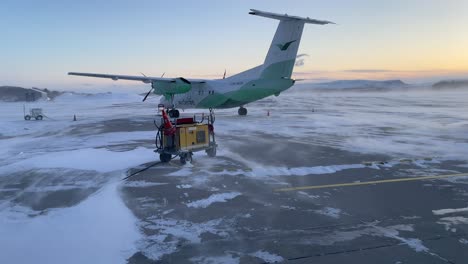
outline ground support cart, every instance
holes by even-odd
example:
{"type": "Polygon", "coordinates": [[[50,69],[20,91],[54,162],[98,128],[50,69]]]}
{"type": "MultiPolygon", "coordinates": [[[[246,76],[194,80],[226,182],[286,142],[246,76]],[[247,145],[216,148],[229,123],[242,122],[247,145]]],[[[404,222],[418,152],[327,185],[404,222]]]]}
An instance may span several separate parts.
{"type": "Polygon", "coordinates": [[[217,145],[215,139],[214,127],[213,124],[215,119],[213,111],[210,111],[210,115],[206,116],[202,115],[199,122],[195,114],[193,117],[185,117],[169,118],[164,109],[161,109],[161,122],[154,122],[157,127],[156,144],[156,148],[155,152],[159,153],[161,162],[168,162],[179,155],[180,161],[184,165],[187,161],[192,162],[192,156],[194,152],[201,151],[205,151],[209,157],[215,157],[217,145]]]}

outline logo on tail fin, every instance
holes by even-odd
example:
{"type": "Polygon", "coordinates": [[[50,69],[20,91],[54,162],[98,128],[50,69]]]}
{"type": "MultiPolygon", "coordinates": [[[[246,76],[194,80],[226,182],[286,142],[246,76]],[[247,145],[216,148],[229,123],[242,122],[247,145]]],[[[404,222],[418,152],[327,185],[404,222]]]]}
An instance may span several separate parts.
{"type": "Polygon", "coordinates": [[[292,43],[298,40],[292,40],[294,41],[290,41],[283,44],[277,44],[276,46],[282,51],[283,51],[287,50],[292,43]]]}

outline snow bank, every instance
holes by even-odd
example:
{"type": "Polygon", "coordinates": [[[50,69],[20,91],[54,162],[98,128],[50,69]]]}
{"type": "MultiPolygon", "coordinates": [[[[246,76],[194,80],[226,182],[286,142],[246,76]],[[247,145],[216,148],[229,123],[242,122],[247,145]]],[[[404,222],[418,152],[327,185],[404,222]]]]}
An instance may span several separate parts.
{"type": "Polygon", "coordinates": [[[140,147],[130,151],[117,152],[104,149],[87,148],[68,151],[64,151],[45,153],[41,155],[37,155],[31,158],[7,165],[0,168],[0,173],[6,173],[25,170],[33,168],[64,168],[86,170],[94,170],[100,172],[108,172],[122,170],[132,166],[136,166],[146,162],[155,161],[155,156],[153,150],[140,147]]]}
{"type": "Polygon", "coordinates": [[[118,183],[114,182],[108,185],[81,203],[74,207],[51,211],[47,214],[31,218],[18,218],[7,211],[0,212],[0,247],[3,251],[0,255],[0,263],[81,263],[126,263],[126,259],[136,252],[135,243],[142,237],[136,225],[136,219],[119,197],[117,187],[118,183]]]}

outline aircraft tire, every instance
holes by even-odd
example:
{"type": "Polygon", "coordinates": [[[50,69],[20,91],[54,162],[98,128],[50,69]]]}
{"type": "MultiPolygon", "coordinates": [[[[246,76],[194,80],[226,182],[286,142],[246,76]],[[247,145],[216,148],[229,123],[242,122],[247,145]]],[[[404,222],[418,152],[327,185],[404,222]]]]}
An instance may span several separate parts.
{"type": "Polygon", "coordinates": [[[243,116],[247,115],[247,109],[243,107],[240,107],[238,110],[238,114],[241,116],[243,116]]]}

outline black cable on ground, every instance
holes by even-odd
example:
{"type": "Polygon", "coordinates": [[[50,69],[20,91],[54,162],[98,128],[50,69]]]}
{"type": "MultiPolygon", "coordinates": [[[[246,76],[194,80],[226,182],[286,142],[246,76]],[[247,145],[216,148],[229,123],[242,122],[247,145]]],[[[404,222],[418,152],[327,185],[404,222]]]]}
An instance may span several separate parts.
{"type": "Polygon", "coordinates": [[[126,180],[135,175],[139,173],[147,170],[152,167],[153,167],[158,164],[162,162],[155,162],[150,165],[144,168],[133,173],[122,179],[122,181],[126,180]]]}
{"type": "MultiPolygon", "coordinates": [[[[164,163],[160,161],[156,162],[155,162],[144,168],[133,173],[122,179],[122,181],[124,181],[130,178],[131,177],[135,176],[137,174],[147,170],[159,164],[164,163]]],[[[179,156],[177,155],[173,157],[171,157],[171,160],[179,156]]]]}

